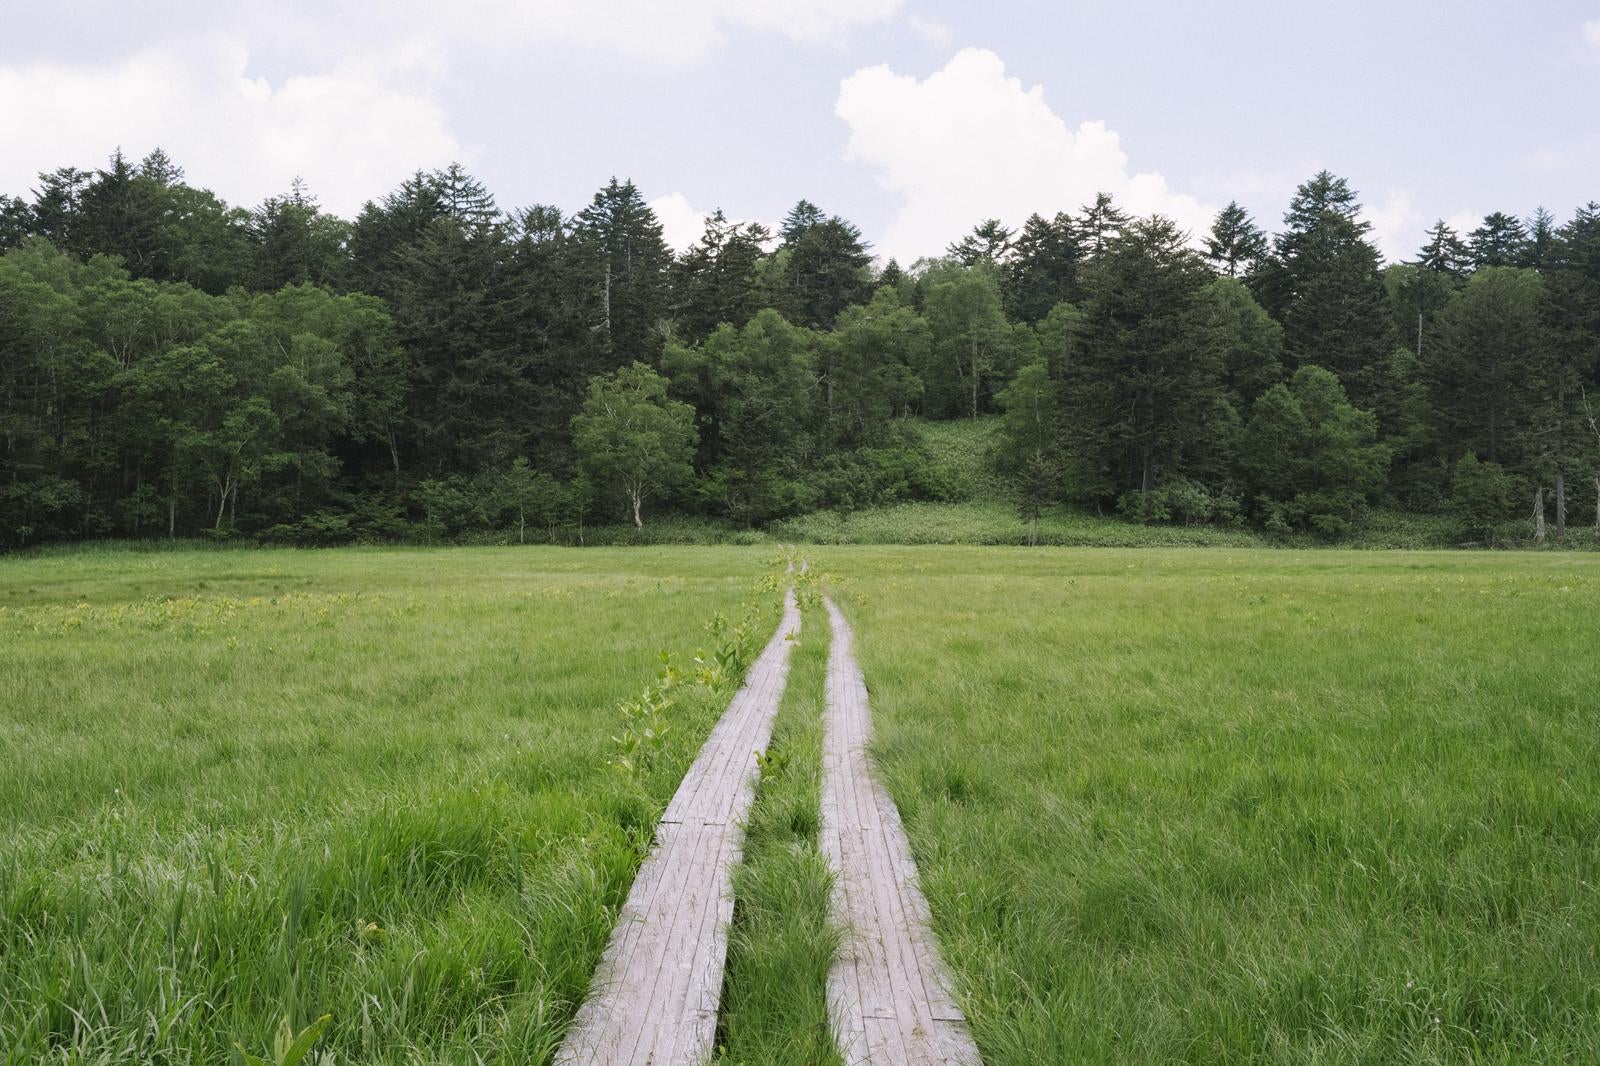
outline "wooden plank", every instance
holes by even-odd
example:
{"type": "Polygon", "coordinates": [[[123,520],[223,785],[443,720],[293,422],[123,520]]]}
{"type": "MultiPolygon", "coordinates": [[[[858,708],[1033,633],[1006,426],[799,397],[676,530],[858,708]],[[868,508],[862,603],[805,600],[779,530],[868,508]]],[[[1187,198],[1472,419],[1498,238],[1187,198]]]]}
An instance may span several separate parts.
{"type": "Polygon", "coordinates": [[[756,754],[765,750],[787,677],[792,635],[799,631],[800,616],[793,590],[788,592],[779,628],[748,672],[745,682],[713,729],[657,827],[652,847],[636,876],[586,998],[555,1058],[561,1064],[635,1064],[700,1066],[712,1053],[733,904],[732,872],[742,852],[743,830],[760,772],[756,754]]]}
{"type": "Polygon", "coordinates": [[[838,1046],[848,1066],[863,1063],[976,1066],[982,1061],[951,994],[952,985],[930,929],[928,910],[897,808],[878,780],[866,750],[872,734],[867,689],[855,657],[849,624],[832,600],[825,600],[832,628],[826,692],[821,844],[835,874],[833,914],[845,937],[829,974],[828,1003],[838,1046]]]}

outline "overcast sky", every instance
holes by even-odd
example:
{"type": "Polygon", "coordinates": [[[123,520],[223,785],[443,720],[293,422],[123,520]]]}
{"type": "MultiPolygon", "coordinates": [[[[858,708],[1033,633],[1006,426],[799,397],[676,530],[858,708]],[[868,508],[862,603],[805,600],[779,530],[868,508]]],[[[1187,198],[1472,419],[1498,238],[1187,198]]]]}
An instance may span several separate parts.
{"type": "Polygon", "coordinates": [[[1409,257],[1437,216],[1469,228],[1482,213],[1550,207],[1560,219],[1600,194],[1600,2],[1462,0],[990,2],[920,0],[388,0],[383,6],[354,0],[237,5],[207,0],[60,0],[53,4],[0,1],[0,190],[22,194],[43,168],[99,165],[114,146],[137,158],[159,143],[187,170],[189,181],[250,205],[303,176],[326,206],[347,216],[415,169],[460,160],[488,183],[506,208],[547,201],[575,211],[612,174],[632,177],[658,209],[675,245],[698,234],[700,213],[722,206],[730,217],[774,221],[800,196],[856,221],[881,255],[935,254],[985,215],[1017,223],[1030,212],[1074,208],[1103,188],[1137,212],[1161,211],[1202,229],[1217,207],[1236,197],[1273,230],[1296,183],[1323,166],[1347,177],[1361,193],[1382,248],[1409,257]]]}

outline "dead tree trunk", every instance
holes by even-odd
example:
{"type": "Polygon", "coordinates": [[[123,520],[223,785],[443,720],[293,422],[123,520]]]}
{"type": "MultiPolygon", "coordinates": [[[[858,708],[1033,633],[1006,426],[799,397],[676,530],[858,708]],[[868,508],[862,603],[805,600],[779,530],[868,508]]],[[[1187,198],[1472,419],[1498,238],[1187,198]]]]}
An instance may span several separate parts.
{"type": "Polygon", "coordinates": [[[1558,540],[1564,538],[1566,526],[1566,492],[1563,472],[1558,470],[1555,477],[1555,532],[1558,540]]]}
{"type": "Polygon", "coordinates": [[[1543,545],[1546,535],[1544,504],[1544,491],[1542,485],[1537,488],[1535,496],[1533,517],[1534,523],[1534,540],[1536,544],[1543,545]]]}

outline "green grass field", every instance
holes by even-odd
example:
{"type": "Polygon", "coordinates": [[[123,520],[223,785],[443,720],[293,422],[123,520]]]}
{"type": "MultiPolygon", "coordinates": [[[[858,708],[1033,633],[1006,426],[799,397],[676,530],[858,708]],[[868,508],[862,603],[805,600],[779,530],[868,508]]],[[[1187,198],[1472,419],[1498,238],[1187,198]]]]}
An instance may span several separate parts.
{"type": "Polygon", "coordinates": [[[1600,1037],[1600,660],[1594,653],[1600,561],[1588,555],[830,549],[815,554],[847,583],[878,729],[876,752],[909,828],[931,909],[988,1062],[1574,1062],[1591,1060],[1600,1037]]]}
{"type": "Polygon", "coordinates": [[[331,1011],[329,1046],[341,1061],[542,1061],[559,1039],[598,957],[661,810],[720,708],[721,698],[684,705],[653,770],[628,779],[606,765],[623,724],[616,704],[652,680],[661,648],[684,658],[707,639],[700,626],[718,610],[733,618],[770,550],[341,550],[328,551],[67,552],[0,560],[0,979],[0,1046],[13,1062],[224,1062],[234,1041],[261,1055],[286,1013],[297,1027],[331,1011]]]}
{"type": "MultiPolygon", "coordinates": [[[[910,833],[939,934],[986,1062],[1572,1062],[1600,1047],[1600,663],[1593,650],[1600,561],[1594,554],[1295,552],[1228,547],[1122,550],[808,547],[853,619],[877,725],[875,752],[910,833]]],[[[225,1063],[234,1041],[264,1055],[281,1020],[334,1015],[325,1046],[341,1062],[541,1062],[555,1048],[590,975],[655,821],[727,696],[695,690],[649,769],[629,777],[608,766],[624,723],[618,703],[653,680],[663,647],[686,663],[714,612],[734,618],[771,562],[771,548],[538,549],[70,550],[0,559],[0,1039],[9,1061],[225,1063]]],[[[828,873],[816,850],[824,617],[809,608],[736,882],[738,897],[719,1035],[726,1062],[834,1062],[824,1022],[828,873]]]]}

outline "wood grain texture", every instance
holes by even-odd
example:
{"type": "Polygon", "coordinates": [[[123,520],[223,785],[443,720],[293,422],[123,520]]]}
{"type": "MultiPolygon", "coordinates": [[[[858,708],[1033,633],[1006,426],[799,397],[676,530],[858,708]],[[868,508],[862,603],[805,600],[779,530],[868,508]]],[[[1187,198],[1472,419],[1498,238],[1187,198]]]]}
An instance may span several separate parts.
{"type": "Polygon", "coordinates": [[[584,1003],[555,1059],[561,1064],[638,1064],[699,1066],[710,1058],[714,1038],[733,906],[732,873],[742,853],[744,823],[752,803],[759,774],[756,754],[766,749],[786,681],[793,635],[799,632],[800,614],[791,589],[776,633],[749,670],[744,684],[719,720],[663,815],[650,851],[637,874],[584,1003]]]}
{"type": "Polygon", "coordinates": [[[981,1061],[958,1007],[929,925],[929,913],[897,808],[877,779],[866,751],[872,731],[867,690],[853,651],[853,637],[848,623],[831,599],[826,602],[833,634],[827,670],[821,844],[835,874],[833,917],[845,937],[828,979],[829,1010],[841,1052],[847,1064],[956,1064],[974,1066],[981,1061]]]}

